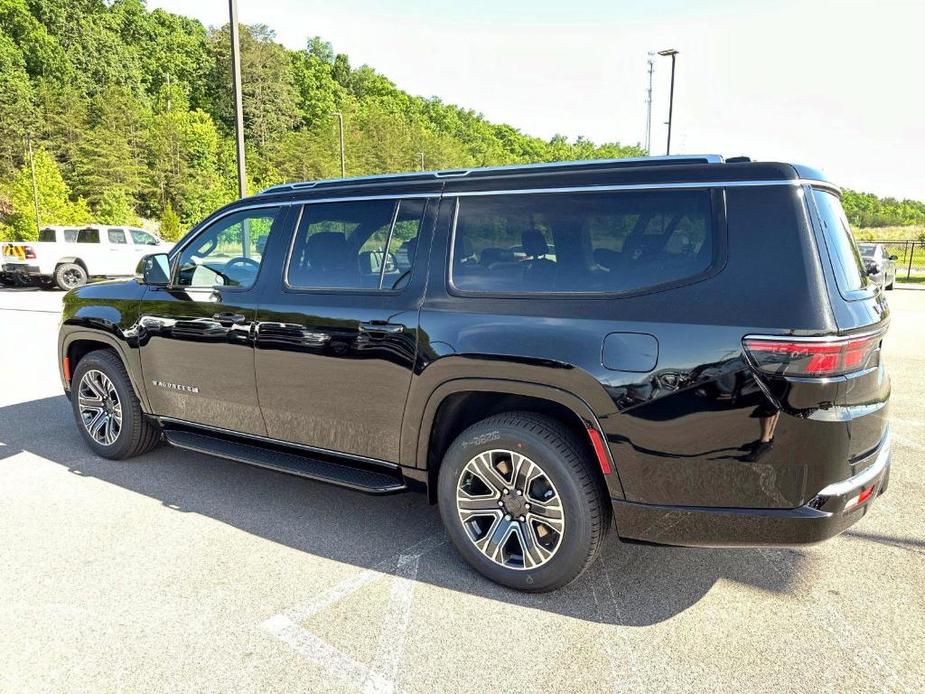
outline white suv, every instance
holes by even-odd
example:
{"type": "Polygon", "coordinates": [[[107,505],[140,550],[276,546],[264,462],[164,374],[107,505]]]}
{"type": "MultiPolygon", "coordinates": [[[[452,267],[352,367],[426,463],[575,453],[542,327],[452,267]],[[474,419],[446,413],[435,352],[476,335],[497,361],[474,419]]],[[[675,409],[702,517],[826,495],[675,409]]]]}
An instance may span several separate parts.
{"type": "Polygon", "coordinates": [[[141,257],[151,252],[165,252],[173,246],[149,232],[137,228],[91,225],[83,228],[69,227],[46,227],[41,230],[37,242],[6,243],[2,247],[2,279],[8,284],[28,284],[37,280],[43,284],[54,284],[65,291],[86,283],[90,277],[116,277],[132,275],[141,257]]]}

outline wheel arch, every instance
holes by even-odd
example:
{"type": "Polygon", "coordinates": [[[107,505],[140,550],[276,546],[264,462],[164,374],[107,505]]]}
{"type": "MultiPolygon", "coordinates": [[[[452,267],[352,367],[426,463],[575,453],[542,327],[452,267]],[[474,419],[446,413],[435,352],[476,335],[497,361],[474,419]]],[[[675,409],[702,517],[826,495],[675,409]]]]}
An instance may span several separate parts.
{"type": "MultiPolygon", "coordinates": [[[[444,452],[460,432],[472,424],[494,414],[511,411],[528,411],[541,413],[559,420],[573,432],[591,460],[597,461],[589,430],[595,431],[602,441],[606,441],[600,423],[589,405],[578,396],[558,388],[534,383],[486,378],[461,378],[445,382],[433,390],[426,402],[414,447],[409,453],[413,458],[413,466],[426,474],[429,501],[436,502],[436,478],[444,452]]],[[[602,449],[611,473],[606,475],[599,464],[594,465],[595,474],[609,496],[624,498],[617,467],[606,443],[602,449]]]]}
{"type": "Polygon", "coordinates": [[[150,414],[150,409],[139,370],[140,366],[136,354],[127,355],[125,345],[112,335],[106,333],[87,330],[71,331],[62,337],[59,353],[59,372],[66,392],[70,391],[69,377],[73,375],[79,363],[86,355],[98,350],[109,349],[115,352],[123,364],[129,377],[133,389],[140,402],[142,409],[146,414],[150,414]],[[67,358],[69,373],[65,373],[64,363],[67,358]]]}
{"type": "Polygon", "coordinates": [[[88,275],[90,274],[87,266],[85,261],[81,258],[76,256],[66,257],[60,258],[56,261],[55,266],[55,272],[57,268],[64,264],[72,263],[81,266],[88,275]]]}

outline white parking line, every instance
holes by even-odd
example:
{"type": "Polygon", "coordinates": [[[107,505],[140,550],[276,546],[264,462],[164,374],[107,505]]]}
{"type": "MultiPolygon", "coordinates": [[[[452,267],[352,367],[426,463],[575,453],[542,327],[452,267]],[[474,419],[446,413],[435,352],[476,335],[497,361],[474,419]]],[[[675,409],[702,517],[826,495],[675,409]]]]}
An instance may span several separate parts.
{"type": "Polygon", "coordinates": [[[272,634],[301,654],[333,675],[352,684],[367,694],[392,694],[399,691],[396,684],[406,633],[410,620],[414,585],[422,556],[445,543],[446,536],[439,532],[422,540],[371,568],[349,577],[305,603],[269,618],[260,625],[261,629],[272,634]],[[339,650],[304,627],[301,623],[368,585],[391,575],[393,581],[389,600],[380,625],[376,655],[371,665],[364,664],[339,650]]]}

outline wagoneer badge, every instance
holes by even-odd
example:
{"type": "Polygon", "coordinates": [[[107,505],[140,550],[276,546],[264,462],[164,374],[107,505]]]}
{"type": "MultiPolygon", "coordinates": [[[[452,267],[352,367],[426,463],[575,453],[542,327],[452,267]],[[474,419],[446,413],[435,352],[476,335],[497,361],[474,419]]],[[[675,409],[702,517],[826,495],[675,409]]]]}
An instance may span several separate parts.
{"type": "Polygon", "coordinates": [[[197,394],[199,393],[199,387],[197,386],[170,383],[154,379],[156,380],[152,380],[152,384],[158,387],[164,388],[166,389],[197,394]]]}

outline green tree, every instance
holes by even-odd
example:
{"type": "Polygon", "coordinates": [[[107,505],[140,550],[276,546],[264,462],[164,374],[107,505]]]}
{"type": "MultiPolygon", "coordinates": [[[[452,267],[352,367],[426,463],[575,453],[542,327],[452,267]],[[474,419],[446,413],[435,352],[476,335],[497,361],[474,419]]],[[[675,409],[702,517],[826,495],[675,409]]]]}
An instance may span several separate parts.
{"type": "MultiPolygon", "coordinates": [[[[71,201],[70,191],[54,158],[43,149],[39,149],[34,152],[34,164],[39,203],[39,220],[42,225],[83,224],[91,221],[91,216],[85,201],[81,199],[71,201]]],[[[37,233],[31,171],[27,161],[2,191],[9,200],[12,211],[4,225],[0,226],[0,235],[12,240],[35,240],[37,233]]]]}
{"type": "Polygon", "coordinates": [[[180,220],[172,205],[168,202],[165,206],[161,216],[160,225],[160,236],[165,240],[173,242],[180,238],[180,220]]]}
{"type": "Polygon", "coordinates": [[[111,224],[138,225],[138,217],[134,209],[134,201],[124,188],[110,188],[104,192],[98,204],[94,219],[100,223],[111,224]]]}
{"type": "Polygon", "coordinates": [[[9,176],[22,159],[23,143],[33,117],[33,91],[21,52],[7,34],[0,28],[0,178],[9,176]]]}

